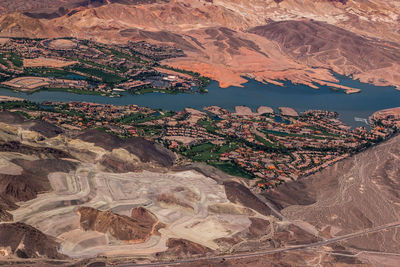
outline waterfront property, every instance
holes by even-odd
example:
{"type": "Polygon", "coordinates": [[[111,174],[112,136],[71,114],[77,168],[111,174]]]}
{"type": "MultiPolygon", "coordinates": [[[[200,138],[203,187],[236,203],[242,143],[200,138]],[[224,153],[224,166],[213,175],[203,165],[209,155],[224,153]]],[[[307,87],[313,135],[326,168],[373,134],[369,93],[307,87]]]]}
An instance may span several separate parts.
{"type": "Polygon", "coordinates": [[[2,108],[22,114],[28,118],[40,119],[59,126],[67,131],[78,132],[83,129],[94,128],[114,134],[122,138],[141,136],[155,141],[183,156],[183,159],[204,162],[233,175],[250,178],[258,189],[265,189],[309,175],[383,140],[395,133],[400,125],[400,118],[396,112],[383,111],[372,117],[370,131],[363,127],[351,128],[338,119],[338,113],[320,110],[309,110],[295,116],[292,110],[285,108],[286,114],[264,113],[254,113],[243,107],[237,107],[235,114],[218,106],[206,107],[203,111],[190,108],[178,112],[154,109],[135,105],[113,106],[115,105],[80,102],[46,102],[39,104],[28,102],[15,101],[0,104],[2,108]]]}

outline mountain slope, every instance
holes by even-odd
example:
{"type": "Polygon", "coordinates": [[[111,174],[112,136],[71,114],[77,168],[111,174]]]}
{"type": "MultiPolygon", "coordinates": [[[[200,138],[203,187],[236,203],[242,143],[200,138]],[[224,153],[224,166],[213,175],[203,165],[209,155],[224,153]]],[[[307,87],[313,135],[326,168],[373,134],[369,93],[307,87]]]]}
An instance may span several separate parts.
{"type": "Polygon", "coordinates": [[[277,80],[289,80],[295,83],[301,83],[316,87],[324,80],[335,82],[336,80],[326,69],[348,75],[352,74],[363,81],[381,85],[392,85],[400,87],[399,68],[398,61],[400,37],[400,2],[391,0],[345,1],[322,0],[314,1],[286,0],[194,0],[190,1],[176,0],[167,1],[163,0],[67,1],[19,1],[3,0],[0,4],[4,13],[0,20],[0,36],[35,37],[45,38],[71,36],[83,39],[93,39],[101,42],[122,43],[141,40],[178,46],[184,50],[189,57],[164,62],[172,66],[199,72],[204,75],[219,81],[221,86],[240,85],[247,81],[242,77],[255,78],[260,81],[276,83],[277,80]],[[288,33],[294,41],[299,42],[298,46],[291,49],[280,49],[283,39],[271,33],[275,31],[288,33]],[[247,30],[261,34],[259,26],[263,29],[261,35],[265,38],[257,38],[247,30]],[[303,51],[309,46],[313,46],[306,57],[303,51]],[[303,37],[297,38],[301,27],[303,37]],[[314,36],[312,31],[318,31],[318,35],[314,36]],[[341,40],[339,47],[335,40],[341,40]],[[317,45],[324,50],[315,49],[317,45]]]}
{"type": "MultiPolygon", "coordinates": [[[[297,182],[292,182],[282,187],[265,192],[264,196],[276,205],[287,218],[305,221],[329,238],[393,223],[398,223],[400,219],[400,198],[399,191],[400,187],[399,172],[400,136],[397,136],[388,141],[332,166],[318,173],[297,182]]],[[[362,250],[382,252],[397,252],[400,244],[400,234],[396,228],[347,240],[343,245],[362,250]]]]}
{"type": "Polygon", "coordinates": [[[276,41],[284,52],[305,65],[330,69],[337,73],[348,76],[352,75],[356,78],[360,78],[361,81],[384,85],[400,84],[400,75],[397,74],[400,69],[400,45],[385,45],[373,39],[368,39],[338,27],[321,22],[304,20],[300,21],[289,21],[275,22],[264,26],[260,26],[250,29],[249,31],[264,37],[270,40],[276,41]],[[386,76],[382,73],[378,74],[379,70],[384,70],[386,76]]]}

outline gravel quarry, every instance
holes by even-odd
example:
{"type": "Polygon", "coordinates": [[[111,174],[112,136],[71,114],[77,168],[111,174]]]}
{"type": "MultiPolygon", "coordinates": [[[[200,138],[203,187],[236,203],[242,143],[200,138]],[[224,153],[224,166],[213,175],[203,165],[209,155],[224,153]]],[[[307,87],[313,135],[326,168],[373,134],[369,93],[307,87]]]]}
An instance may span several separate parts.
{"type": "Polygon", "coordinates": [[[216,250],[218,246],[213,240],[230,236],[248,228],[251,223],[244,209],[233,204],[228,200],[223,187],[212,179],[193,171],[186,171],[174,173],[158,173],[146,171],[135,173],[114,174],[97,171],[96,166],[87,164],[70,173],[52,173],[48,176],[52,189],[51,193],[41,194],[35,199],[22,203],[17,203],[21,206],[11,213],[15,220],[34,226],[44,233],[57,238],[60,243],[60,252],[71,257],[92,257],[100,255],[127,256],[161,252],[167,249],[165,244],[168,238],[183,238],[216,250]],[[79,216],[76,210],[78,205],[103,210],[110,210],[116,214],[123,215],[129,215],[132,209],[138,207],[144,207],[156,215],[160,222],[164,223],[166,227],[159,230],[160,236],[153,235],[144,243],[129,243],[119,241],[107,234],[91,231],[82,230],[79,223],[79,216]],[[230,212],[226,208],[220,215],[209,211],[210,207],[218,205],[229,205],[234,211],[230,212]]]}

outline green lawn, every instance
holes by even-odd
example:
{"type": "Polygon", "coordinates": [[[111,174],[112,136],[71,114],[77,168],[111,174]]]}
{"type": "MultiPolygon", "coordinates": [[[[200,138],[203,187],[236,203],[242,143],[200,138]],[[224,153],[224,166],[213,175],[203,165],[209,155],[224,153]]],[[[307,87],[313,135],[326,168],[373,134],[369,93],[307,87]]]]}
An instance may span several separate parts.
{"type": "Polygon", "coordinates": [[[162,128],[158,126],[139,126],[138,129],[141,130],[144,136],[159,136],[162,132],[162,128]]]}
{"type": "Polygon", "coordinates": [[[211,162],[209,164],[221,170],[226,173],[230,174],[231,175],[245,178],[252,179],[255,177],[251,175],[231,162],[211,162]]]}
{"type": "Polygon", "coordinates": [[[259,141],[260,142],[266,146],[269,147],[277,147],[274,144],[266,140],[260,136],[255,134],[254,136],[255,140],[259,141]]]}
{"type": "Polygon", "coordinates": [[[224,144],[223,144],[219,150],[217,151],[222,154],[225,153],[232,151],[238,148],[240,146],[236,143],[232,142],[228,142],[224,144]]]}
{"type": "Polygon", "coordinates": [[[231,151],[237,148],[239,145],[235,143],[231,143],[231,146],[227,143],[221,146],[215,145],[211,143],[205,143],[203,144],[197,145],[192,147],[184,152],[182,153],[186,156],[196,161],[208,162],[213,161],[218,161],[221,154],[231,151]]]}
{"type": "Polygon", "coordinates": [[[2,110],[6,110],[16,108],[25,108],[31,110],[40,110],[40,106],[38,104],[28,101],[24,100],[26,101],[14,101],[4,102],[0,102],[0,107],[2,110]]]}
{"type": "Polygon", "coordinates": [[[183,154],[188,157],[196,161],[206,162],[210,160],[216,160],[218,159],[220,154],[215,151],[216,147],[217,146],[210,143],[206,143],[202,144],[193,146],[187,150],[184,151],[183,154]]]}
{"type": "Polygon", "coordinates": [[[205,143],[203,144],[191,147],[190,151],[196,153],[207,151],[209,151],[215,147],[216,146],[210,143],[205,143]]]}
{"type": "Polygon", "coordinates": [[[89,68],[81,66],[75,66],[71,68],[72,70],[87,74],[93,76],[100,78],[103,82],[108,83],[119,83],[124,81],[126,79],[116,74],[106,72],[102,70],[94,68],[89,68]]]}
{"type": "Polygon", "coordinates": [[[155,115],[147,115],[140,113],[133,113],[120,119],[120,123],[125,124],[136,123],[141,123],[158,119],[165,117],[170,117],[174,115],[176,113],[172,112],[163,112],[164,115],[160,114],[162,113],[155,115]]]}
{"type": "Polygon", "coordinates": [[[108,95],[106,96],[112,95],[109,93],[96,91],[92,91],[80,89],[72,88],[44,88],[40,90],[56,91],[65,92],[66,92],[83,95],[108,95]]]}
{"type": "Polygon", "coordinates": [[[9,53],[10,57],[9,58],[13,65],[17,67],[22,67],[23,65],[23,61],[21,56],[15,53],[9,53]]]}
{"type": "Polygon", "coordinates": [[[214,133],[218,130],[218,127],[216,127],[215,122],[207,119],[203,120],[199,120],[198,123],[198,124],[204,128],[208,131],[214,133]]]}
{"type": "Polygon", "coordinates": [[[36,76],[48,77],[63,78],[67,78],[68,75],[77,75],[74,73],[63,69],[45,68],[25,68],[24,70],[24,74],[27,76],[35,75],[36,76]]]}
{"type": "Polygon", "coordinates": [[[102,65],[98,63],[84,59],[79,58],[77,59],[72,59],[78,61],[85,64],[100,68],[103,68],[113,71],[115,70],[111,67],[107,65],[102,65]]]}
{"type": "Polygon", "coordinates": [[[220,156],[219,153],[216,153],[208,151],[203,151],[203,152],[196,154],[193,158],[193,160],[198,161],[203,161],[201,162],[213,160],[218,160],[219,156],[220,156]]]}
{"type": "Polygon", "coordinates": [[[9,67],[9,63],[8,62],[5,58],[5,55],[1,54],[0,55],[0,63],[5,66],[8,67],[9,67]]]}

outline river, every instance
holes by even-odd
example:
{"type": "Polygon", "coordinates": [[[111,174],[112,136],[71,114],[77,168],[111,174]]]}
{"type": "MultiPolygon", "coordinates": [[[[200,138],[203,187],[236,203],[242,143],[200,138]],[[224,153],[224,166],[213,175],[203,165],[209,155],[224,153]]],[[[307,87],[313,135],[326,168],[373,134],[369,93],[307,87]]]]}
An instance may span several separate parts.
{"type": "Polygon", "coordinates": [[[378,110],[400,106],[400,91],[392,87],[380,87],[359,82],[343,76],[337,76],[340,81],[340,84],[361,89],[360,93],[348,95],[341,91],[335,91],[324,85],[319,89],[313,89],[304,85],[295,85],[289,82],[285,82],[285,87],[274,85],[266,85],[250,79],[243,87],[220,88],[217,82],[213,81],[208,85],[208,94],[181,94],[173,95],[161,93],[153,93],[141,95],[136,95],[125,92],[121,98],[112,98],[95,95],[81,95],[64,92],[48,91],[44,90],[29,94],[0,88],[0,95],[14,96],[36,102],[51,101],[58,101],[62,102],[75,101],[95,102],[105,104],[123,105],[134,104],[158,109],[181,110],[186,107],[200,109],[206,106],[216,105],[233,111],[235,106],[244,105],[256,110],[261,105],[276,109],[281,106],[291,107],[300,112],[310,109],[320,109],[338,112],[341,119],[347,124],[355,127],[366,124],[354,118],[367,118],[374,112],[378,110]]]}

